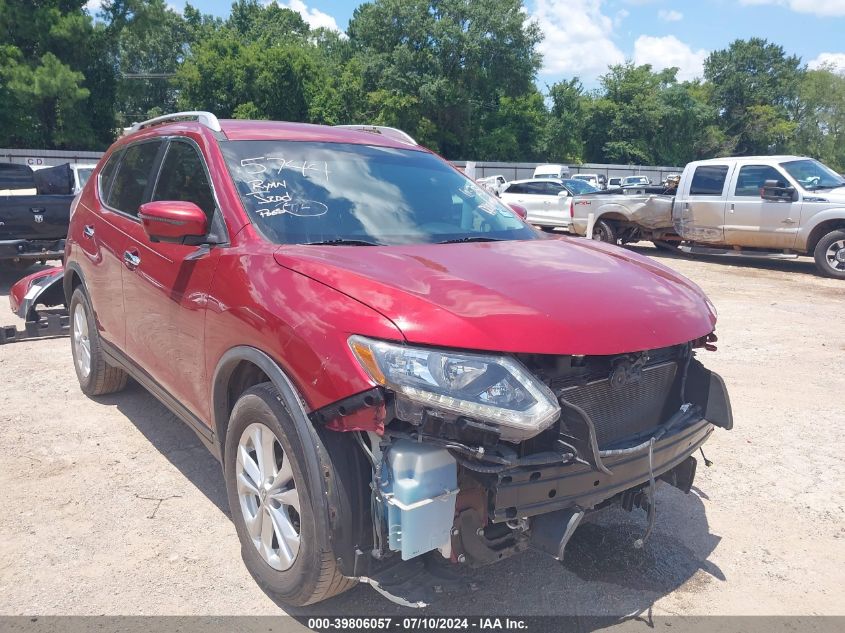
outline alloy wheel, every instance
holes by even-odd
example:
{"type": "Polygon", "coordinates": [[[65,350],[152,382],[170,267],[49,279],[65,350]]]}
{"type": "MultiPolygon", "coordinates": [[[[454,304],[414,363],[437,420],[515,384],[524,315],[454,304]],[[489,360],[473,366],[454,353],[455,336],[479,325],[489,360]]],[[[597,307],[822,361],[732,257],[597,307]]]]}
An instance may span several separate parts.
{"type": "Polygon", "coordinates": [[[72,337],[76,360],[77,367],[82,377],[87,379],[91,370],[91,345],[90,341],[87,316],[84,307],[82,303],[77,303],[74,310],[73,319],[73,326],[72,337]]]}
{"type": "Polygon", "coordinates": [[[839,272],[845,271],[845,239],[832,242],[825,252],[825,259],[829,267],[833,270],[839,272]]]}
{"type": "Polygon", "coordinates": [[[301,534],[300,515],[300,500],[290,461],[274,432],[262,423],[251,423],[244,431],[239,440],[235,473],[240,507],[248,533],[256,549],[267,564],[279,571],[285,571],[293,565],[299,551],[301,534]]]}

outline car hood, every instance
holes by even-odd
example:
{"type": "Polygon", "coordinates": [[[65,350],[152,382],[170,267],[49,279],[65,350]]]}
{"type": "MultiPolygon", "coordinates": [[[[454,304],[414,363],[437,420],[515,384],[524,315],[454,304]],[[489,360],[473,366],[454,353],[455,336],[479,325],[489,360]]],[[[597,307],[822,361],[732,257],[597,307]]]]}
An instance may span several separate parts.
{"type": "Polygon", "coordinates": [[[393,322],[409,342],[448,347],[518,353],[602,355],[653,349],[685,342],[707,335],[714,329],[715,318],[702,291],[696,285],[658,263],[622,249],[584,239],[551,238],[542,240],[373,247],[361,246],[282,246],[273,255],[279,264],[329,286],[378,311],[393,322]]]}

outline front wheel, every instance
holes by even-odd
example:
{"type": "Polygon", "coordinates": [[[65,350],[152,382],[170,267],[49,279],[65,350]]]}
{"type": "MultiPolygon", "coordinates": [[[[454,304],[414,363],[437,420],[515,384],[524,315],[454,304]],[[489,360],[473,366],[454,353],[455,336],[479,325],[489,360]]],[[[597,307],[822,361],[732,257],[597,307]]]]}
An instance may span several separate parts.
{"type": "Polygon", "coordinates": [[[814,257],[817,268],[822,275],[838,279],[845,279],[845,230],[837,230],[829,233],[821,238],[817,244],[814,253],[814,257]]]}
{"type": "Polygon", "coordinates": [[[329,518],[321,508],[317,482],[308,481],[307,452],[303,442],[313,441],[312,437],[301,437],[278,391],[271,383],[263,383],[247,390],[237,401],[231,415],[225,443],[224,469],[229,505],[242,548],[242,557],[249,571],[263,589],[289,605],[302,606],[325,600],[354,586],[358,580],[345,577],[339,571],[334,553],[322,549],[319,535],[327,533],[329,518]]]}

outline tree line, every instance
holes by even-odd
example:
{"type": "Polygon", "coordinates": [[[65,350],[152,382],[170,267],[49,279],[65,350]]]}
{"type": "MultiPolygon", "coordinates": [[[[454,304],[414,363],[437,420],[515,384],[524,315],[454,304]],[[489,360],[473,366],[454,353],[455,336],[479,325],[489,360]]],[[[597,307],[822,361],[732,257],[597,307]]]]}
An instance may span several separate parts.
{"type": "Polygon", "coordinates": [[[845,77],[831,68],[808,69],[799,57],[764,39],[738,40],[708,55],[701,80],[679,82],[676,69],[657,70],[630,62],[609,67],[596,89],[586,90],[578,77],[538,87],[540,30],[523,9],[522,0],[373,0],[357,7],[345,33],[310,27],[297,12],[258,0],[236,0],[226,19],[204,14],[189,4],[181,14],[169,9],[165,0],[106,0],[93,16],[83,0],[0,0],[0,143],[1,147],[105,149],[125,125],[173,110],[206,109],[222,117],[270,119],[324,123],[370,123],[399,127],[450,159],[629,163],[675,165],[719,155],[793,152],[815,156],[842,172],[845,168],[845,77]]]}

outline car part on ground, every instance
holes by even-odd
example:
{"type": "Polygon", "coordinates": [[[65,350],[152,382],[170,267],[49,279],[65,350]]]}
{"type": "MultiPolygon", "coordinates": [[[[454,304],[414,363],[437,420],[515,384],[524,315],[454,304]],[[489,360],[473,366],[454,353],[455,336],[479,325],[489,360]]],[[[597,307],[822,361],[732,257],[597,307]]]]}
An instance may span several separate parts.
{"type": "Polygon", "coordinates": [[[45,269],[28,276],[15,283],[10,290],[9,299],[12,312],[25,321],[22,331],[15,325],[0,327],[0,344],[10,343],[35,338],[49,338],[68,335],[69,331],[69,318],[64,307],[65,299],[63,291],[63,269],[59,267],[45,269]],[[38,306],[45,306],[39,311],[38,306]]]}

